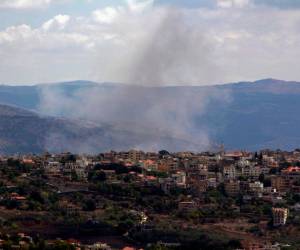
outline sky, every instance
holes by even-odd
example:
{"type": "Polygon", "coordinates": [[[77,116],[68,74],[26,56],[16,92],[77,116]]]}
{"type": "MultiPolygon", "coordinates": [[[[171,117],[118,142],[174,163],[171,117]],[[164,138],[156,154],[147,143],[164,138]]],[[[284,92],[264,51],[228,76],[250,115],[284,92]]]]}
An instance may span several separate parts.
{"type": "Polygon", "coordinates": [[[266,78],[274,78],[286,80],[300,80],[299,62],[300,54],[300,0],[295,0],[0,0],[0,84],[33,84],[77,80],[81,79],[102,82],[117,82],[147,85],[152,84],[175,85],[206,85],[242,81],[249,81],[266,78]]]}

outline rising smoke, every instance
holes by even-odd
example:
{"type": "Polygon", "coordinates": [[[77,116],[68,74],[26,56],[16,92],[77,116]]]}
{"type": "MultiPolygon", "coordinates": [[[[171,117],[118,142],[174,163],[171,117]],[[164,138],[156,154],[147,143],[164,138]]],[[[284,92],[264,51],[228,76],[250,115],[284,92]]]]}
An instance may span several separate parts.
{"type": "Polygon", "coordinates": [[[206,39],[201,28],[200,24],[189,23],[185,15],[184,11],[173,8],[163,9],[162,17],[160,21],[150,34],[145,37],[143,42],[138,43],[139,47],[132,53],[135,57],[127,67],[129,73],[127,81],[130,83],[146,86],[162,85],[199,85],[199,83],[212,82],[215,80],[216,72],[217,68],[214,62],[213,55],[213,49],[211,45],[206,39]]]}
{"type": "MultiPolygon", "coordinates": [[[[205,113],[210,101],[216,99],[226,102],[228,94],[214,88],[170,87],[170,85],[198,85],[202,83],[214,81],[215,77],[220,71],[214,62],[213,48],[212,44],[208,43],[202,31],[200,24],[190,20],[183,10],[171,8],[158,8],[153,15],[161,18],[154,26],[149,27],[149,32],[129,47],[129,57],[122,57],[123,53],[112,61],[107,59],[115,74],[119,74],[126,84],[90,87],[77,90],[71,96],[50,87],[42,89],[40,110],[49,114],[61,114],[78,119],[92,121],[99,126],[111,125],[114,131],[130,131],[130,135],[124,136],[123,140],[117,140],[119,145],[108,144],[115,149],[136,148],[147,150],[158,150],[164,148],[170,150],[203,150],[210,149],[212,145],[209,134],[209,130],[201,121],[201,116],[205,113]]],[[[85,151],[91,151],[91,144],[100,146],[93,141],[98,139],[93,137],[81,142],[81,148],[85,151]]],[[[117,132],[109,135],[112,141],[121,134],[117,132]]],[[[53,147],[53,134],[46,145],[51,148],[53,147]]],[[[146,14],[150,25],[152,15],[146,14]]],[[[99,57],[102,57],[102,51],[99,51],[99,57]]],[[[97,72],[101,75],[101,66],[97,72]]]]}

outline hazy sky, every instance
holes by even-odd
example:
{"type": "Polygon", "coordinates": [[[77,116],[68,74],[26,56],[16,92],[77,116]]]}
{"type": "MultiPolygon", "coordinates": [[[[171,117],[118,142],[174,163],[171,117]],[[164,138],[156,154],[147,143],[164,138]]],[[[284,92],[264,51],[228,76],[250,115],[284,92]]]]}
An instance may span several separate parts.
{"type": "Polygon", "coordinates": [[[260,79],[272,77],[287,80],[300,80],[300,0],[294,0],[139,0],[0,0],[0,83],[9,84],[53,82],[80,79],[99,81],[127,82],[136,81],[163,81],[163,84],[208,84],[260,79]],[[166,69],[166,74],[161,77],[155,77],[156,71],[166,69]]]}

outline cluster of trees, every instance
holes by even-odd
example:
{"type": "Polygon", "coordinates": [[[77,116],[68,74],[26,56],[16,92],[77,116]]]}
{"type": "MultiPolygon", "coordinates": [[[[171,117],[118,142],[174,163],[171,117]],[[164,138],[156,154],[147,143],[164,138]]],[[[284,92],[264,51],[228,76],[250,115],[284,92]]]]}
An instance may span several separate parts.
{"type": "Polygon", "coordinates": [[[122,164],[114,163],[111,163],[107,164],[96,164],[93,169],[94,171],[105,170],[114,170],[118,176],[120,174],[125,174],[131,172],[142,173],[142,169],[140,167],[136,166],[129,167],[122,164]]]}

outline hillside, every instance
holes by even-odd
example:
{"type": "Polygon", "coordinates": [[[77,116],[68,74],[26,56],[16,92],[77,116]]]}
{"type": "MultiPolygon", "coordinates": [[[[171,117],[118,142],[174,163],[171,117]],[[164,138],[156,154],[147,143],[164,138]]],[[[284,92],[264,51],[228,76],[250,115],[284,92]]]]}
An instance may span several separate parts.
{"type": "Polygon", "coordinates": [[[156,135],[150,132],[144,133],[134,133],[124,130],[120,130],[108,125],[97,125],[89,122],[65,119],[39,115],[33,112],[18,108],[5,105],[0,105],[0,154],[30,153],[40,153],[45,151],[56,152],[61,152],[68,151],[82,153],[98,153],[102,151],[114,149],[115,150],[122,150],[144,144],[146,141],[153,144],[159,141],[163,147],[169,147],[177,144],[189,146],[187,142],[178,139],[165,136],[156,135]]]}
{"type": "MultiPolygon", "coordinates": [[[[119,90],[125,87],[120,84],[100,84],[80,81],[50,85],[22,86],[0,86],[0,102],[7,105],[12,105],[22,108],[38,111],[46,116],[42,116],[23,110],[20,115],[16,109],[8,111],[8,106],[1,106],[0,113],[0,134],[2,151],[13,152],[39,152],[45,149],[73,149],[85,151],[109,149],[126,149],[126,147],[156,148],[160,147],[174,150],[186,148],[197,148],[197,140],[189,139],[197,132],[204,130],[212,144],[224,143],[227,149],[236,149],[257,150],[263,148],[273,148],[292,149],[300,146],[300,83],[269,79],[252,82],[243,82],[207,87],[189,86],[167,87],[140,87],[134,86],[126,87],[126,93],[119,90]],[[105,97],[105,103],[108,107],[116,104],[125,108],[120,110],[112,110],[111,120],[105,120],[108,114],[102,115],[103,109],[96,107],[94,112],[89,115],[79,112],[83,103],[88,104],[86,100],[89,92],[96,93],[96,100],[105,97]],[[176,123],[176,130],[185,125],[189,130],[185,130],[191,137],[179,136],[163,131],[164,127],[160,128],[160,120],[170,116],[175,116],[174,121],[171,126],[176,123]],[[52,102],[48,103],[48,109],[40,107],[45,98],[45,92],[59,93],[60,103],[53,108],[52,102]],[[130,92],[130,96],[117,101],[120,96],[116,92],[123,94],[130,92]],[[86,122],[78,122],[78,119],[93,121],[93,125],[86,126],[86,122]],[[205,104],[198,112],[197,100],[205,104]],[[188,126],[183,119],[192,120],[193,127],[188,126]],[[47,115],[64,117],[64,119],[52,118],[47,115]],[[154,115],[155,123],[151,123],[151,116],[154,115]],[[143,98],[131,98],[140,94],[143,98]],[[164,111],[152,109],[157,106],[164,111]],[[62,100],[69,100],[62,104],[62,100]]],[[[104,103],[94,102],[99,105],[104,103]]]]}
{"type": "Polygon", "coordinates": [[[217,133],[214,138],[218,141],[224,142],[226,146],[232,149],[240,148],[254,150],[263,148],[284,149],[293,149],[299,147],[300,143],[300,133],[299,129],[300,123],[300,84],[297,82],[287,82],[270,79],[266,79],[252,83],[248,82],[235,84],[225,85],[221,87],[231,90],[231,102],[226,106],[222,106],[212,105],[204,118],[203,122],[211,125],[217,133]]]}

